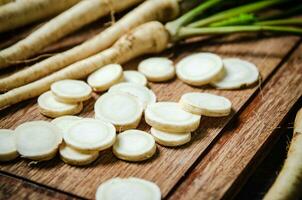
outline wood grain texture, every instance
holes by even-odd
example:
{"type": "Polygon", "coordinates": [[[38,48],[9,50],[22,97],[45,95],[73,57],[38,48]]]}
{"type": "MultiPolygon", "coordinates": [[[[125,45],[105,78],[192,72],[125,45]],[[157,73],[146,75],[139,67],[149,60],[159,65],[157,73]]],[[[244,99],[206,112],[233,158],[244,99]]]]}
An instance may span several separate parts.
{"type": "Polygon", "coordinates": [[[262,156],[267,153],[267,148],[271,146],[276,140],[276,131],[279,125],[287,114],[302,95],[302,87],[301,83],[302,77],[302,58],[301,54],[302,48],[301,44],[287,63],[282,66],[254,100],[244,110],[233,126],[228,129],[210,151],[201,161],[173,195],[170,199],[214,199],[229,198],[235,195],[235,191],[239,189],[242,185],[243,180],[245,180],[259,161],[262,156]]]}
{"type": "MultiPolygon", "coordinates": [[[[113,156],[110,149],[101,153],[100,158],[90,166],[82,167],[75,167],[67,165],[62,162],[57,158],[47,162],[42,162],[35,165],[29,165],[29,160],[19,159],[11,163],[0,164],[0,170],[26,178],[48,186],[54,188],[87,198],[93,198],[96,189],[99,184],[110,178],[118,176],[124,177],[133,176],[144,178],[153,181],[159,185],[165,198],[168,193],[188,170],[192,165],[204,152],[219,134],[223,133],[223,127],[230,122],[236,112],[245,106],[256,91],[256,87],[243,90],[229,91],[219,91],[209,87],[195,88],[189,86],[176,79],[170,82],[159,84],[151,84],[150,86],[157,96],[159,101],[178,101],[182,93],[194,91],[208,92],[225,96],[229,98],[233,104],[233,112],[231,116],[222,118],[202,118],[200,127],[193,135],[191,143],[179,148],[166,148],[158,146],[157,154],[151,160],[140,163],[132,163],[120,161],[113,156]]],[[[215,39],[213,40],[180,46],[165,53],[169,56],[176,62],[186,55],[196,52],[207,51],[213,52],[225,57],[238,57],[249,60],[258,65],[261,73],[262,79],[266,80],[269,76],[277,67],[283,58],[293,47],[298,40],[298,37],[259,37],[259,35],[245,36],[237,35],[235,36],[215,39]]],[[[42,119],[50,120],[41,115],[38,111],[35,99],[33,99],[1,111],[0,128],[14,128],[24,122],[33,120],[42,119]]],[[[85,108],[80,116],[93,117],[93,105],[97,96],[95,94],[93,99],[85,103],[85,108]]],[[[137,67],[137,63],[140,59],[134,61],[125,65],[126,69],[137,67]]],[[[142,122],[139,129],[149,130],[148,126],[142,122]]]]}
{"type": "Polygon", "coordinates": [[[260,165],[255,167],[255,171],[251,172],[251,175],[233,200],[240,200],[244,199],[255,200],[262,200],[265,194],[271,186],[275,180],[286,158],[287,154],[288,145],[291,140],[293,132],[293,123],[295,119],[295,116],[298,110],[302,105],[302,99],[300,99],[293,108],[288,117],[286,117],[286,122],[282,123],[281,124],[276,131],[277,136],[281,135],[280,136],[277,143],[274,145],[267,146],[269,147],[272,146],[272,150],[265,151],[269,154],[262,160],[260,165]]]}
{"type": "Polygon", "coordinates": [[[47,200],[53,200],[57,199],[64,200],[75,200],[78,198],[71,197],[67,195],[60,193],[56,191],[49,190],[31,183],[26,182],[19,179],[0,174],[0,199],[6,200],[25,199],[36,200],[40,199],[47,200]]]}

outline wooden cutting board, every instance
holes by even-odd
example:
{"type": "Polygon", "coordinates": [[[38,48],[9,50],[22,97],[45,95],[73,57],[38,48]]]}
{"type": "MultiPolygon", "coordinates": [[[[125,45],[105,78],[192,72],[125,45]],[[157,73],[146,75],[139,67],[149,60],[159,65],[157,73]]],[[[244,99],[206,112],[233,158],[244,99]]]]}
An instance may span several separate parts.
{"type": "MultiPolygon", "coordinates": [[[[225,96],[233,102],[233,112],[229,117],[216,118],[202,117],[200,126],[197,131],[193,133],[191,143],[178,148],[167,148],[159,146],[156,155],[150,160],[139,163],[124,162],[115,158],[110,150],[102,151],[98,160],[89,166],[83,167],[76,167],[65,164],[57,157],[51,161],[36,163],[21,158],[9,163],[0,163],[0,199],[92,199],[99,184],[112,177],[123,177],[134,176],[153,181],[160,186],[163,198],[170,199],[217,199],[233,197],[278,138],[278,127],[282,122],[302,95],[302,51],[301,38],[293,36],[271,36],[259,34],[237,35],[190,41],[175,47],[156,56],[169,56],[175,63],[185,56],[197,52],[213,52],[224,58],[231,57],[236,57],[248,60],[256,64],[260,71],[262,79],[257,86],[242,90],[224,91],[208,87],[192,87],[185,84],[176,78],[166,83],[148,84],[156,94],[159,101],[178,101],[182,94],[194,91],[211,93],[225,96]]],[[[39,113],[35,98],[0,111],[1,118],[0,123],[1,128],[14,128],[24,122],[35,120],[50,120],[39,113]]],[[[98,33],[103,29],[95,25],[91,25],[45,49],[41,54],[55,53],[75,45],[98,33]]],[[[1,48],[27,35],[29,31],[25,28],[24,33],[12,33],[3,35],[0,40],[1,48]]],[[[88,117],[94,117],[93,106],[99,95],[95,94],[92,99],[85,103],[85,107],[79,116],[88,117]]],[[[139,58],[124,65],[124,69],[136,69],[138,62],[143,58],[139,58]]],[[[139,129],[148,131],[150,127],[142,120],[139,129]]]]}

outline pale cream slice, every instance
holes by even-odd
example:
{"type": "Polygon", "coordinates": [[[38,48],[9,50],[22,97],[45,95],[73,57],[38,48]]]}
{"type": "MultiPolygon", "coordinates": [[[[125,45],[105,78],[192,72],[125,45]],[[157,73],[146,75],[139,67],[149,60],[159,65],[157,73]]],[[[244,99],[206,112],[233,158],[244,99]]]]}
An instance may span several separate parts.
{"type": "Polygon", "coordinates": [[[198,127],[200,122],[200,116],[187,112],[182,109],[178,103],[172,102],[160,102],[153,104],[149,105],[145,111],[145,119],[147,123],[148,124],[153,127],[160,130],[170,132],[180,133],[189,132],[195,131],[198,127]]]}
{"type": "Polygon", "coordinates": [[[124,200],[160,200],[161,198],[161,192],[159,187],[154,183],[153,182],[138,178],[131,177],[129,178],[113,178],[106,181],[99,186],[96,193],[96,200],[119,200],[123,199],[124,200]]]}
{"type": "Polygon", "coordinates": [[[223,72],[223,64],[221,59],[218,55],[211,53],[197,53],[188,56],[179,61],[176,66],[176,73],[179,79],[180,79],[184,82],[190,85],[196,86],[200,86],[208,84],[216,80],[221,77],[221,75],[223,72]]]}
{"type": "Polygon", "coordinates": [[[61,80],[56,82],[51,85],[51,90],[56,97],[58,101],[62,102],[71,103],[75,103],[85,101],[89,99],[91,97],[92,93],[92,89],[85,81],[67,79],[65,80],[61,80]]]}
{"type": "Polygon", "coordinates": [[[156,150],[156,146],[154,138],[149,134],[147,132],[131,129],[133,130],[128,130],[118,134],[117,139],[113,147],[113,152],[115,156],[123,160],[130,161],[142,161],[150,158],[155,154],[156,150]]]}
{"type": "Polygon", "coordinates": [[[151,57],[153,58],[148,58],[140,62],[138,66],[138,71],[145,75],[148,80],[154,82],[162,82],[170,80],[175,76],[175,69],[173,63],[170,59],[163,57],[151,57]]]}

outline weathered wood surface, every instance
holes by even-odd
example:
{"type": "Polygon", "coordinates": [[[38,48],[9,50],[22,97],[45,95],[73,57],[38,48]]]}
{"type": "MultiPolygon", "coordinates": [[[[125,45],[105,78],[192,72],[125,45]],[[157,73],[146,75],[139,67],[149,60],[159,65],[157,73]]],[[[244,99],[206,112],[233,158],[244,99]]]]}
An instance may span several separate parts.
{"type": "MultiPolygon", "coordinates": [[[[250,107],[246,112],[246,107],[256,96],[256,100],[262,96],[258,91],[256,86],[245,90],[227,91],[219,91],[209,87],[195,88],[189,86],[176,79],[170,82],[159,84],[149,84],[157,96],[159,101],[177,101],[183,93],[193,91],[208,92],[228,97],[233,102],[233,112],[231,116],[222,118],[202,118],[200,127],[193,135],[191,143],[179,148],[166,148],[158,146],[157,154],[151,160],[140,163],[131,163],[118,160],[112,154],[110,149],[101,153],[99,159],[90,166],[82,167],[74,167],[63,163],[58,157],[50,161],[29,165],[30,161],[20,158],[10,163],[0,164],[0,170],[8,174],[13,174],[36,183],[42,187],[44,185],[51,188],[85,198],[93,198],[98,185],[109,178],[119,176],[123,177],[134,176],[141,177],[156,182],[160,187],[164,197],[179,197],[178,194],[184,199],[192,199],[191,193],[184,192],[185,187],[197,189],[187,181],[193,180],[197,174],[189,174],[200,161],[201,166],[205,162],[211,164],[217,162],[207,155],[208,151],[212,152],[212,147],[218,136],[224,135],[228,136],[233,130],[226,132],[225,128],[228,124],[233,123],[235,118],[241,113],[251,113],[252,117],[257,116],[250,107]],[[183,195],[175,192],[179,185],[183,195]]],[[[196,52],[210,51],[218,54],[223,57],[237,57],[249,60],[259,67],[263,82],[268,82],[263,89],[267,94],[271,94],[268,86],[275,77],[274,72],[287,57],[300,38],[291,36],[273,37],[268,37],[264,35],[237,35],[178,46],[164,53],[169,56],[176,62],[186,55],[196,52]]],[[[41,115],[38,111],[35,98],[1,111],[0,128],[13,128],[26,121],[41,119],[49,120],[41,115]]],[[[98,95],[94,95],[94,98],[85,104],[85,108],[80,116],[93,117],[93,105],[98,95]]],[[[282,105],[286,105],[285,110],[290,108],[290,104],[299,97],[291,95],[292,99],[283,99],[282,105]]],[[[221,194],[227,192],[226,187],[219,188],[213,187],[207,182],[207,188],[221,194]]],[[[67,43],[66,48],[73,43],[73,37],[77,37],[77,41],[81,41],[81,37],[76,35],[64,39],[67,43]]],[[[65,47],[60,43],[52,45],[47,52],[52,52],[65,47]]],[[[135,68],[140,58],[125,65],[125,69],[135,68]]],[[[220,171],[209,171],[208,177],[214,175],[219,179],[220,171]]],[[[246,118],[240,124],[239,128],[246,125],[252,118],[246,118]]],[[[139,129],[149,130],[148,126],[142,121],[139,129]]],[[[252,158],[259,149],[254,148],[249,154],[252,158]]],[[[278,117],[285,117],[286,111],[279,113],[278,117]]],[[[226,150],[241,152],[236,148],[226,150]]],[[[292,75],[288,75],[284,77],[290,80],[292,75]]],[[[302,86],[297,85],[295,89],[299,90],[302,86]]],[[[271,130],[267,135],[273,134],[271,130]]],[[[241,172],[239,168],[235,173],[241,172]]],[[[228,157],[222,159],[233,159],[228,157]]],[[[84,33],[83,37],[88,38],[84,33]]],[[[228,139],[222,142],[227,143],[228,139]]],[[[275,115],[271,112],[267,114],[275,115]]],[[[245,129],[250,134],[252,133],[245,129]]]]}
{"type": "Polygon", "coordinates": [[[20,179],[11,177],[6,175],[0,174],[0,199],[6,200],[25,199],[38,199],[49,200],[54,199],[69,200],[73,200],[77,199],[76,197],[72,197],[69,195],[60,193],[55,191],[49,190],[44,187],[42,187],[30,182],[21,180],[20,179]]]}
{"type": "Polygon", "coordinates": [[[287,62],[275,73],[273,77],[254,100],[244,110],[232,125],[216,143],[210,151],[194,169],[176,192],[171,199],[218,199],[232,197],[240,187],[240,182],[248,177],[251,170],[263,155],[267,155],[266,148],[276,141],[276,130],[286,115],[302,95],[302,88],[301,84],[302,76],[302,56],[301,58],[302,44],[299,47],[287,62]]]}

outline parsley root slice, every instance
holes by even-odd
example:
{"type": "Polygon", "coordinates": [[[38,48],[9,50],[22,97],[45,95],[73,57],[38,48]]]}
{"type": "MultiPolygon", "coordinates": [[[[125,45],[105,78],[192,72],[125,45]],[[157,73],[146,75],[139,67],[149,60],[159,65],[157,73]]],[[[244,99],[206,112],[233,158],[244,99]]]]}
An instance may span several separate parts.
{"type": "Polygon", "coordinates": [[[73,148],[69,146],[64,143],[63,142],[60,146],[59,151],[61,160],[62,160],[66,163],[72,165],[81,166],[90,164],[98,158],[99,154],[99,152],[97,151],[81,151],[73,148]]]}
{"type": "Polygon", "coordinates": [[[116,135],[116,130],[114,126],[110,123],[95,119],[89,118],[84,118],[73,123],[69,128],[67,132],[65,132],[63,137],[66,144],[76,149],[86,151],[98,151],[106,149],[112,146],[115,141],[116,135]]]}
{"type": "Polygon", "coordinates": [[[18,155],[16,147],[15,131],[7,129],[0,129],[0,161],[9,161],[15,159],[18,155]]]}
{"type": "Polygon", "coordinates": [[[161,198],[161,192],[159,187],[154,183],[143,179],[131,177],[127,178],[113,178],[106,181],[99,186],[96,193],[96,200],[116,200],[121,199],[142,200],[160,200],[161,198]]]}
{"type": "Polygon", "coordinates": [[[145,76],[141,73],[137,71],[133,70],[128,70],[124,71],[123,75],[124,77],[124,81],[127,82],[133,83],[145,86],[147,86],[147,80],[145,76]]]}
{"type": "Polygon", "coordinates": [[[157,143],[163,146],[171,147],[180,146],[185,144],[191,141],[191,134],[190,132],[182,133],[176,133],[161,131],[152,127],[150,131],[152,135],[157,143]]]}
{"type": "Polygon", "coordinates": [[[100,92],[108,90],[111,86],[120,82],[123,80],[123,70],[120,64],[109,64],[98,70],[94,72],[90,75],[89,76],[87,80],[88,83],[95,91],[100,92]]]}
{"type": "Polygon", "coordinates": [[[92,90],[91,88],[86,82],[78,80],[61,80],[56,82],[51,85],[51,89],[52,93],[56,96],[57,100],[64,103],[76,103],[88,100],[91,96],[92,94],[92,90]]]}
{"type": "Polygon", "coordinates": [[[100,119],[112,123],[116,127],[117,131],[121,131],[129,129],[136,128],[141,120],[143,109],[140,103],[137,98],[129,94],[121,92],[109,92],[102,95],[96,102],[94,106],[95,116],[96,119],[100,119]]]}
{"type": "Polygon", "coordinates": [[[109,92],[123,92],[132,95],[138,99],[144,109],[148,106],[147,105],[151,104],[156,102],[156,96],[154,92],[148,88],[147,87],[136,84],[130,83],[120,83],[113,86],[109,89],[109,92]]]}
{"type": "Polygon", "coordinates": [[[142,161],[150,158],[155,154],[156,150],[156,146],[154,138],[148,133],[140,130],[136,130],[132,129],[133,130],[128,130],[118,134],[117,139],[114,145],[113,146],[113,152],[115,156],[123,160],[130,161],[142,161]]]}
{"type": "Polygon", "coordinates": [[[180,133],[189,132],[195,131],[198,127],[200,122],[200,116],[187,112],[182,109],[178,103],[172,102],[158,102],[148,106],[145,111],[145,119],[147,123],[148,124],[153,127],[160,130],[170,132],[180,133]]]}
{"type": "Polygon", "coordinates": [[[59,130],[56,126],[49,122],[43,121],[30,121],[32,122],[27,122],[20,125],[15,129],[16,133],[16,142],[17,150],[22,157],[28,158],[33,160],[37,160],[39,161],[52,159],[56,154],[59,146],[62,141],[62,137],[59,130]]]}
{"type": "Polygon", "coordinates": [[[176,66],[176,73],[179,79],[180,79],[184,82],[190,85],[197,86],[201,86],[212,82],[220,77],[223,72],[223,65],[222,60],[218,55],[211,53],[197,53],[188,56],[179,61],[176,66]]]}
{"type": "Polygon", "coordinates": [[[58,101],[51,91],[48,91],[39,96],[38,100],[38,104],[41,115],[42,114],[48,117],[54,118],[59,117],[65,115],[70,115],[77,114],[82,111],[83,107],[83,103],[82,102],[76,103],[65,103],[58,101]]]}
{"type": "Polygon", "coordinates": [[[215,81],[211,84],[218,89],[238,89],[247,87],[254,84],[258,81],[260,76],[259,71],[256,66],[252,63],[247,61],[235,58],[229,58],[223,60],[224,68],[224,72],[225,70],[224,76],[220,79],[216,81],[215,81]]]}
{"type": "Polygon", "coordinates": [[[51,123],[55,125],[55,126],[61,130],[62,138],[65,132],[66,133],[71,125],[76,121],[81,120],[79,119],[83,119],[81,117],[70,115],[63,115],[65,116],[61,116],[56,118],[51,121],[51,123]]]}
{"type": "Polygon", "coordinates": [[[193,92],[191,93],[187,93],[183,95],[182,96],[179,102],[180,106],[185,110],[189,112],[194,114],[212,117],[220,117],[229,115],[231,111],[232,105],[231,101],[224,97],[212,94],[207,93],[203,93],[193,92]]]}
{"type": "Polygon", "coordinates": [[[145,75],[148,80],[152,82],[162,82],[170,80],[175,76],[175,69],[173,65],[173,62],[167,58],[161,57],[150,57],[152,58],[148,58],[140,62],[138,67],[138,71],[145,75]]]}

